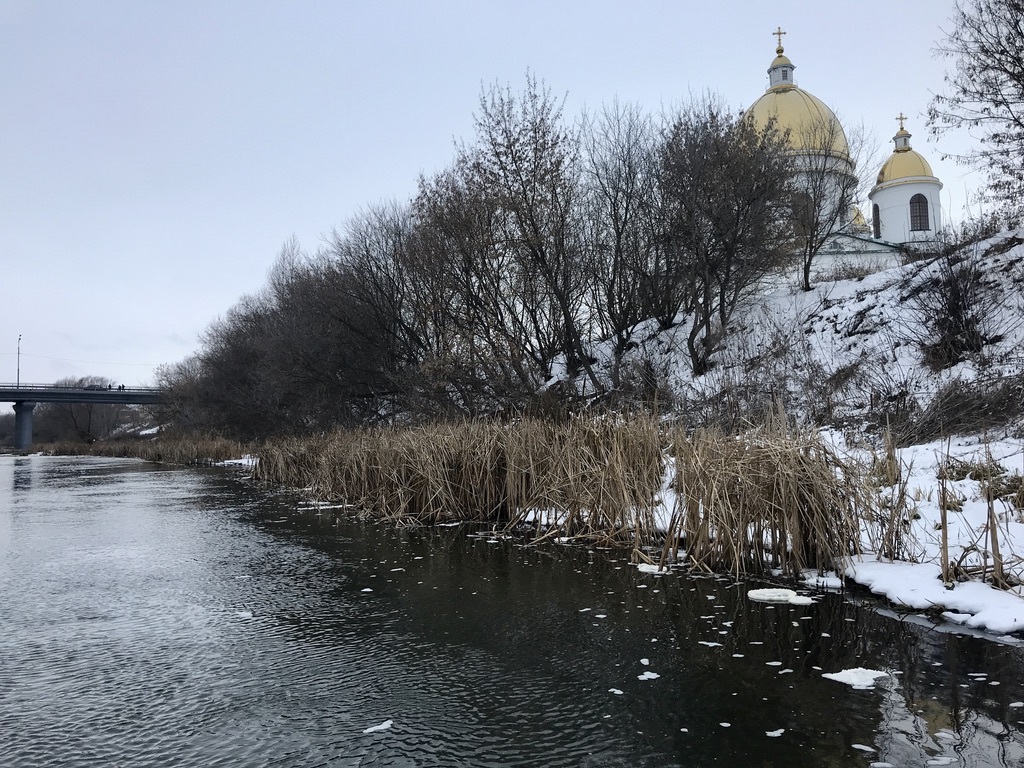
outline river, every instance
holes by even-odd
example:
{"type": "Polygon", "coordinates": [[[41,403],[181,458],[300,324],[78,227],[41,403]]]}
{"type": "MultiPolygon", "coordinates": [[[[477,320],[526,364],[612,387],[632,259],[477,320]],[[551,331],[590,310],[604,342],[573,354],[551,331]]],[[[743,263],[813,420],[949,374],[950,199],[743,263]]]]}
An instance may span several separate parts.
{"type": "Polygon", "coordinates": [[[935,630],[922,618],[897,616],[869,599],[849,594],[817,594],[812,605],[773,605],[749,601],[746,590],[765,584],[710,577],[646,575],[629,564],[626,553],[549,544],[535,546],[470,527],[397,529],[306,506],[296,495],[256,488],[237,470],[168,468],[127,460],[6,456],[0,467],[0,766],[542,766],[1017,766],[1024,760],[1024,650],[1016,643],[935,630]],[[886,672],[871,689],[857,689],[822,675],[859,667],[886,672]]]}

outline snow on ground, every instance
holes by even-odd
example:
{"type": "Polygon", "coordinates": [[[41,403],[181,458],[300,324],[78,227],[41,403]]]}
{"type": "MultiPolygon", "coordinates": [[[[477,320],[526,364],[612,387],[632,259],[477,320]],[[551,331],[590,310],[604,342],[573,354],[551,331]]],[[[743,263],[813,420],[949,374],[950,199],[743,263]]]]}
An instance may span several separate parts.
{"type": "MultiPolygon", "coordinates": [[[[907,523],[910,545],[905,555],[911,562],[887,560],[871,550],[872,541],[865,542],[870,553],[848,565],[845,575],[899,606],[915,610],[938,610],[946,620],[997,633],[1024,632],[1024,591],[1018,586],[1002,591],[978,580],[964,580],[955,576],[947,586],[941,580],[942,512],[940,505],[943,484],[947,500],[946,524],[950,562],[970,572],[992,564],[992,530],[988,525],[989,505],[983,492],[984,477],[940,480],[941,470],[951,459],[985,472],[988,466],[1002,466],[1007,476],[1020,475],[1024,456],[1024,441],[1017,439],[960,438],[904,448],[895,452],[901,466],[910,506],[907,523]]],[[[992,509],[997,525],[997,543],[1011,580],[1024,580],[1024,513],[997,499],[992,509]]]]}
{"type": "MultiPolygon", "coordinates": [[[[972,249],[986,298],[980,301],[986,343],[982,351],[940,371],[923,364],[922,342],[931,338],[925,324],[934,319],[915,296],[943,275],[940,262],[916,262],[856,279],[822,282],[806,293],[786,281],[767,288],[736,316],[709,373],[694,379],[685,349],[687,322],[658,333],[651,323],[636,330],[637,345],[622,366],[652,366],[673,396],[700,417],[715,418],[727,397],[752,412],[781,398],[791,416],[835,426],[821,434],[841,452],[866,466],[884,454],[882,431],[889,418],[922,418],[938,401],[936,395],[955,386],[1023,379],[1024,375],[1024,232],[1004,232],[972,249]]],[[[994,551],[989,506],[984,489],[994,467],[1002,467],[1010,480],[1024,473],[1024,422],[1012,415],[986,434],[951,437],[895,450],[896,484],[880,488],[878,518],[862,532],[864,555],[850,563],[844,574],[808,575],[808,584],[827,589],[841,588],[843,575],[900,606],[974,628],[997,633],[1024,632],[1024,588],[997,589],[980,579],[983,573],[990,577],[994,551]],[[892,559],[886,559],[881,535],[894,499],[904,499],[907,510],[893,523],[906,529],[906,546],[892,559]],[[940,577],[944,497],[949,560],[956,572],[948,585],[940,577]],[[972,472],[943,472],[952,462],[972,472]]],[[[998,545],[1011,585],[1024,582],[1024,512],[996,499],[992,509],[998,545]]],[[[665,529],[676,501],[667,484],[656,520],[665,529]]]]}

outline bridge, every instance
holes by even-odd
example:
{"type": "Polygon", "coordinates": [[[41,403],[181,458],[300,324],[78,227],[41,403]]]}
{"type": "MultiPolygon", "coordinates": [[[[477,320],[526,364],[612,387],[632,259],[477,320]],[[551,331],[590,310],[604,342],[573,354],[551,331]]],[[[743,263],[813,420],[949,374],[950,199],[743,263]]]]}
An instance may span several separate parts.
{"type": "Polygon", "coordinates": [[[0,402],[13,402],[15,414],[15,449],[20,450],[30,448],[32,441],[32,413],[38,402],[106,404],[158,404],[161,400],[164,390],[154,387],[122,387],[93,385],[80,388],[47,384],[0,384],[0,402]]]}

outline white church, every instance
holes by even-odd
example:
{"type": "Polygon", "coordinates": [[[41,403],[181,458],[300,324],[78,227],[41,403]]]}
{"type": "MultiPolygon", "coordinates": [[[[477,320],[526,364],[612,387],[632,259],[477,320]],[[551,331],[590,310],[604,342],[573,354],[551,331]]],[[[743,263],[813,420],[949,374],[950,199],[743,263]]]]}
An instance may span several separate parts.
{"type": "MultiPolygon", "coordinates": [[[[871,264],[879,269],[897,265],[901,254],[910,249],[929,252],[943,223],[940,194],[943,185],[934,175],[928,161],[910,146],[911,133],[903,125],[907,119],[902,113],[898,116],[899,129],[893,138],[894,149],[877,174],[876,182],[869,192],[870,223],[855,206],[836,227],[816,260],[816,273],[838,262],[871,264]]],[[[746,112],[761,128],[773,120],[779,129],[787,132],[798,167],[802,162],[816,168],[826,167],[835,174],[856,174],[843,127],[833,111],[823,102],[797,85],[793,74],[796,67],[785,54],[781,39],[785,33],[780,28],[774,33],[778,39],[775,58],[768,69],[769,83],[766,91],[746,112]]]]}

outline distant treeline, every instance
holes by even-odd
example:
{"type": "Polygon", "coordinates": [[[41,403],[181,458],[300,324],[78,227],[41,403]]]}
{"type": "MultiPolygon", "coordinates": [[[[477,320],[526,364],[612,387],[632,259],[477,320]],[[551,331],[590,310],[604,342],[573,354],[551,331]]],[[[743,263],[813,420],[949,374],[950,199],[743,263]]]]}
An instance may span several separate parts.
{"type": "Polygon", "coordinates": [[[792,162],[783,135],[772,126],[760,130],[713,98],[702,98],[666,117],[651,118],[635,107],[617,104],[569,123],[549,90],[529,77],[521,95],[497,86],[482,93],[474,140],[458,145],[450,167],[421,180],[414,200],[371,205],[355,216],[316,254],[303,253],[296,242],[286,244],[261,293],[243,298],[205,332],[197,354],[162,371],[159,384],[170,391],[171,417],[180,426],[247,439],[389,420],[399,414],[470,417],[542,407],[546,401],[598,400],[612,404],[654,397],[657,385],[650,369],[622,363],[637,333],[667,328],[687,318],[686,353],[695,375],[704,372],[729,320],[743,298],[767,274],[791,263],[800,226],[792,162]]]}

